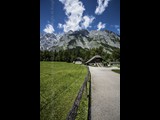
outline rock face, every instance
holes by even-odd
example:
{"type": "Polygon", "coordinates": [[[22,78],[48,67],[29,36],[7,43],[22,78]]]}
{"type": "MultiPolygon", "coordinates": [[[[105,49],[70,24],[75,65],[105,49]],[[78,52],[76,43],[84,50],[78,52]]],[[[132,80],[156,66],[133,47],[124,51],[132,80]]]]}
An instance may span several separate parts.
{"type": "Polygon", "coordinates": [[[59,45],[58,44],[58,40],[56,36],[56,35],[48,33],[46,34],[42,34],[40,37],[40,50],[49,50],[51,47],[59,45]]]}
{"type": "Polygon", "coordinates": [[[120,36],[115,33],[111,31],[106,30],[104,31],[98,31],[94,30],[92,31],[88,31],[84,29],[83,30],[75,31],[70,31],[67,33],[62,34],[60,35],[56,35],[52,33],[53,34],[46,33],[48,34],[41,34],[40,39],[40,50],[57,50],[64,49],[62,50],[71,49],[78,47],[85,49],[97,48],[101,46],[106,50],[112,50],[112,48],[120,48],[120,36]]]}

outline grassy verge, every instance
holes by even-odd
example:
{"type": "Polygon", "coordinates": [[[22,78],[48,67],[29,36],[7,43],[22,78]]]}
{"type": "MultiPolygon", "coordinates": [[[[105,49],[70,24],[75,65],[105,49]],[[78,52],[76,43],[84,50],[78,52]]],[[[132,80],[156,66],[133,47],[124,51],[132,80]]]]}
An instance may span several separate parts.
{"type": "Polygon", "coordinates": [[[120,74],[120,70],[116,69],[112,69],[112,71],[113,71],[120,74]]]}
{"type": "Polygon", "coordinates": [[[82,85],[84,81],[84,79],[87,73],[87,70],[85,66],[70,63],[60,62],[40,62],[40,119],[43,120],[65,120],[67,116],[69,111],[71,108],[78,93],[78,92],[82,85]]]}
{"type": "Polygon", "coordinates": [[[87,88],[85,88],[83,93],[82,98],[80,102],[80,105],[78,109],[77,114],[76,120],[87,120],[88,114],[88,103],[89,105],[88,100],[90,98],[86,97],[89,95],[89,84],[91,83],[87,82],[87,88]]]}

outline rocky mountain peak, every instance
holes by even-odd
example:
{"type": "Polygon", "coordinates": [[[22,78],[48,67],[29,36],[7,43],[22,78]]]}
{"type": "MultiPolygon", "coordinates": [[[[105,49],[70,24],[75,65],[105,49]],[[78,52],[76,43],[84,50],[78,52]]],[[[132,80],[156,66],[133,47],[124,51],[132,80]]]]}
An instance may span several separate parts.
{"type": "Polygon", "coordinates": [[[48,50],[53,50],[66,49],[70,49],[78,47],[85,49],[97,48],[101,46],[108,50],[113,51],[111,50],[114,46],[116,48],[120,48],[120,36],[113,32],[108,30],[100,31],[95,30],[89,31],[85,29],[81,29],[83,30],[73,31],[71,31],[71,30],[66,33],[59,35],[53,34],[41,34],[40,39],[40,49],[43,50],[47,49],[48,50]]]}

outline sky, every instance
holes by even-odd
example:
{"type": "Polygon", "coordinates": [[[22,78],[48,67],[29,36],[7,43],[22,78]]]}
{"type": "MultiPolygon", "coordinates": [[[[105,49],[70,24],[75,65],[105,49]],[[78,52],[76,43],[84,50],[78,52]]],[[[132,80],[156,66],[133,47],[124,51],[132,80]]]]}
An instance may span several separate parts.
{"type": "Polygon", "coordinates": [[[92,30],[109,30],[114,32],[120,35],[120,0],[40,0],[40,33],[52,33],[59,34],[67,32],[70,30],[74,31],[83,29],[92,30]]]}

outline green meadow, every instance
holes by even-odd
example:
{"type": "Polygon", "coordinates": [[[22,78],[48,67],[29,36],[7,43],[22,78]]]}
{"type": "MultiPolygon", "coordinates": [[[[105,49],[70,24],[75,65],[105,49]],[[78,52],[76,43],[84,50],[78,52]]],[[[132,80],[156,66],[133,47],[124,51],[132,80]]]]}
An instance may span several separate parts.
{"type": "MultiPolygon", "coordinates": [[[[43,120],[65,120],[68,114],[81,87],[87,74],[87,70],[86,66],[71,63],[61,62],[40,62],[40,119],[43,120]]],[[[77,119],[81,118],[85,120],[87,116],[87,112],[88,108],[87,109],[88,104],[88,100],[85,94],[86,94],[84,90],[84,93],[82,97],[82,102],[80,103],[80,107],[78,111],[78,114],[77,119]]]]}

